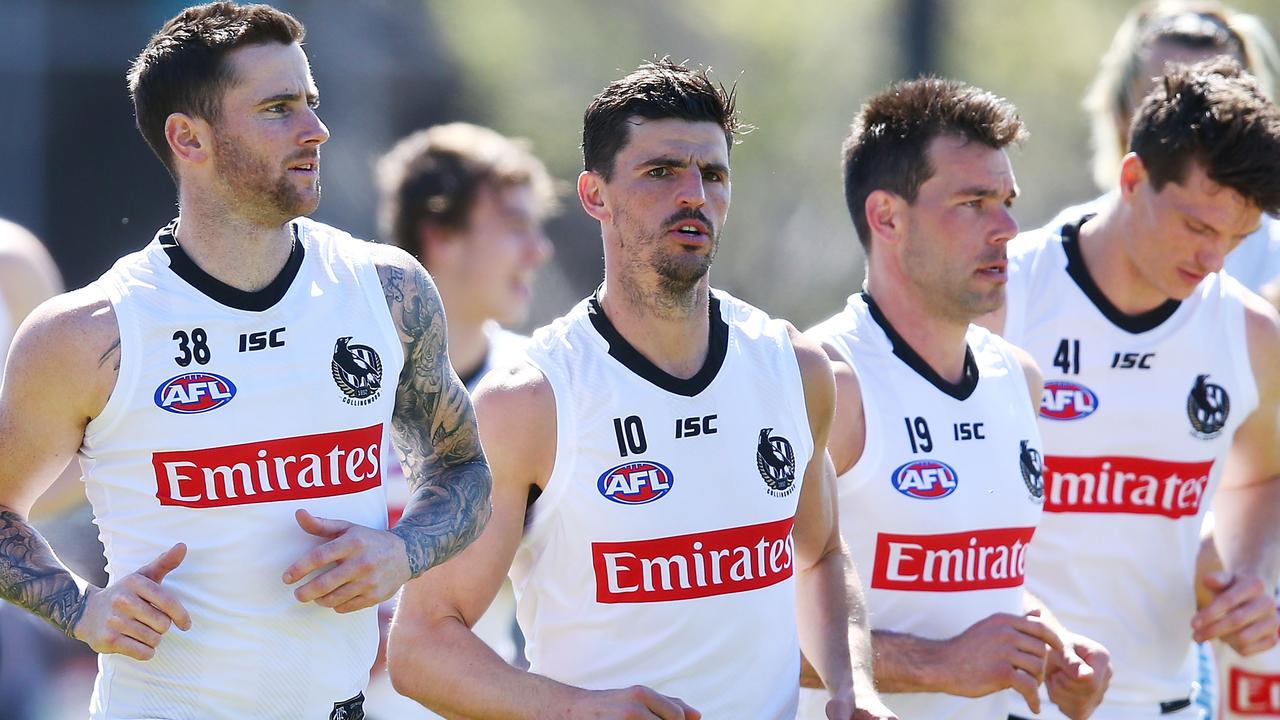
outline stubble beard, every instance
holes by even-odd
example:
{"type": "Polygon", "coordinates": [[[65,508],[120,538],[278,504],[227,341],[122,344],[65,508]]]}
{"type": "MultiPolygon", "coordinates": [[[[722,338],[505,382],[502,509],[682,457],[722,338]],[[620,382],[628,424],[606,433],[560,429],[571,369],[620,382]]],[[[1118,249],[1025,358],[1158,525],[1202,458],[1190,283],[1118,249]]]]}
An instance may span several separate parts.
{"type": "Polygon", "coordinates": [[[628,242],[627,237],[637,237],[640,233],[630,232],[635,226],[626,213],[619,211],[616,226],[620,245],[625,251],[626,271],[620,279],[631,303],[636,307],[649,308],[660,316],[688,316],[698,311],[700,299],[703,295],[701,285],[709,270],[718,249],[719,242],[718,233],[712,236],[710,251],[704,255],[679,251],[674,255],[666,250],[665,230],[649,234],[641,240],[628,242]],[[656,284],[649,292],[636,280],[650,273],[656,275],[656,284]]]}
{"type": "Polygon", "coordinates": [[[317,210],[321,191],[319,180],[316,180],[314,194],[299,190],[285,169],[274,173],[268,164],[245,149],[245,145],[233,136],[215,144],[215,158],[220,176],[236,211],[268,225],[282,224],[297,217],[309,215],[317,210]]]}

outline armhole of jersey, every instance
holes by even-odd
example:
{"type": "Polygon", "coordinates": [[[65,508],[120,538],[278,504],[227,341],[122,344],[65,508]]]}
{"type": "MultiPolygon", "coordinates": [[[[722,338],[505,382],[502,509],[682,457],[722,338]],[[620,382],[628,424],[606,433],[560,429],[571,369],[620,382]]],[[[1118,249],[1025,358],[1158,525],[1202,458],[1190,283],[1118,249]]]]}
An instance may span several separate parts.
{"type": "Polygon", "coordinates": [[[1017,382],[1011,384],[1011,390],[1014,394],[1014,399],[1025,412],[1030,423],[1038,429],[1038,409],[1039,399],[1033,400],[1030,394],[1030,387],[1026,369],[1015,352],[1013,343],[993,334],[989,341],[995,343],[1011,373],[1016,376],[1017,382]]]}
{"type": "Polygon", "coordinates": [[[549,372],[548,368],[531,357],[527,357],[527,362],[541,373],[551,387],[556,412],[555,427],[556,445],[553,465],[544,487],[530,508],[531,515],[527,515],[522,544],[536,544],[553,524],[556,511],[567,484],[574,477],[576,453],[571,452],[576,434],[576,421],[572,409],[572,401],[567,385],[557,372],[549,372]]]}
{"type": "Polygon", "coordinates": [[[1257,408],[1259,401],[1259,387],[1252,363],[1248,337],[1247,308],[1243,298],[1237,293],[1233,293],[1229,296],[1233,306],[1235,318],[1232,323],[1223,324],[1228,331],[1228,343],[1234,364],[1234,371],[1241,378],[1242,386],[1248,388],[1247,403],[1249,410],[1243,417],[1247,417],[1257,408]],[[1239,329],[1236,333],[1230,333],[1232,325],[1239,329]],[[1233,334],[1235,342],[1231,342],[1233,334]]]}
{"type": "MultiPolygon", "coordinates": [[[[378,327],[391,347],[395,348],[400,361],[398,366],[402,369],[407,360],[399,333],[391,316],[391,312],[377,268],[368,255],[363,254],[358,257],[353,257],[354,253],[346,257],[364,293],[373,315],[377,319],[378,327]]],[[[341,252],[340,246],[334,246],[333,251],[341,252]]],[[[397,386],[400,373],[396,372],[397,386]]],[[[314,247],[319,250],[318,243],[314,247]]]]}
{"type": "MultiPolygon", "coordinates": [[[[798,411],[805,432],[806,444],[809,449],[808,455],[809,463],[814,462],[816,449],[813,432],[808,413],[807,401],[804,390],[804,380],[795,347],[784,324],[780,321],[776,321],[779,326],[780,340],[785,350],[784,355],[790,357],[791,362],[787,364],[792,374],[792,380],[800,391],[798,400],[788,400],[793,406],[793,411],[798,411]]],[[[731,325],[730,333],[734,332],[731,325]]]]}
{"type": "Polygon", "coordinates": [[[96,446],[115,428],[121,417],[120,407],[137,394],[137,379],[141,364],[141,345],[136,318],[125,301],[121,280],[113,273],[107,277],[99,280],[96,284],[103,289],[113,309],[120,341],[120,366],[115,384],[102,411],[87,424],[82,445],[86,447],[96,446]]]}
{"type": "Polygon", "coordinates": [[[858,459],[844,474],[839,476],[841,483],[860,483],[865,480],[868,473],[881,466],[885,441],[879,437],[880,428],[885,427],[895,419],[883,419],[874,399],[874,392],[870,390],[850,357],[845,358],[858,380],[859,388],[864,420],[864,439],[862,451],[858,459]],[[868,418],[876,418],[877,422],[871,422],[868,418]]]}

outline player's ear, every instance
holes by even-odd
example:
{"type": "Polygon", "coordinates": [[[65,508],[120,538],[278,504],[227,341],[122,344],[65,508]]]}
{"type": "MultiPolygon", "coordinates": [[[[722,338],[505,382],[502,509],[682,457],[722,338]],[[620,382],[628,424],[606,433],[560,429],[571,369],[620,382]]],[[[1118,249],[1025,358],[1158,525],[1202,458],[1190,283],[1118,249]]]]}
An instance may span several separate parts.
{"type": "Polygon", "coordinates": [[[601,222],[607,222],[611,220],[611,212],[605,199],[606,181],[599,173],[592,171],[585,171],[579,174],[577,185],[578,196],[583,207],[587,214],[601,222]]]}
{"type": "Polygon", "coordinates": [[[183,113],[172,113],[167,118],[164,127],[166,141],[176,163],[202,164],[212,158],[212,131],[208,123],[202,119],[183,113]]]}
{"type": "Polygon", "coordinates": [[[1149,177],[1145,165],[1139,156],[1135,153],[1130,152],[1122,158],[1119,174],[1118,188],[1122,196],[1130,196],[1144,183],[1148,182],[1149,177]]]}
{"type": "Polygon", "coordinates": [[[873,236],[879,236],[895,244],[902,236],[905,230],[905,213],[906,201],[896,194],[885,190],[875,190],[870,193],[864,202],[864,210],[868,226],[873,236]]]}

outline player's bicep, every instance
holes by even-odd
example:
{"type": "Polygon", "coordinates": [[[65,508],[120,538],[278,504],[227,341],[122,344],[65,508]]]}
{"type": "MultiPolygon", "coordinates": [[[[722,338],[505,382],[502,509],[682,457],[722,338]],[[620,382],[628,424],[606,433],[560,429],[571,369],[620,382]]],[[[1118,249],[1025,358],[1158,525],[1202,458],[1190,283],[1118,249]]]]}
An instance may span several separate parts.
{"type": "Polygon", "coordinates": [[[1280,356],[1280,319],[1274,309],[1265,305],[1261,299],[1253,298],[1254,302],[1246,309],[1246,325],[1250,357],[1259,396],[1258,406],[1243,422],[1234,436],[1223,478],[1223,487],[1236,487],[1269,480],[1280,476],[1280,366],[1274,359],[1280,356]]]}
{"type": "MultiPolygon", "coordinates": [[[[79,449],[89,417],[102,409],[116,373],[112,352],[118,348],[118,335],[113,346],[101,336],[108,334],[81,327],[85,324],[62,309],[46,305],[38,309],[20,328],[10,352],[0,392],[0,498],[0,504],[24,514],[67,465],[79,449]]],[[[114,332],[114,316],[106,318],[110,332],[114,332]]]]}
{"type": "Polygon", "coordinates": [[[426,620],[454,615],[470,626],[484,613],[501,586],[519,546],[523,533],[531,495],[543,486],[554,462],[556,421],[553,396],[541,376],[530,368],[520,368],[502,377],[491,375],[476,392],[475,407],[493,479],[493,507],[491,519],[477,540],[452,559],[426,572],[424,578],[407,584],[404,594],[409,603],[405,612],[426,620]]]}
{"type": "Polygon", "coordinates": [[[823,449],[820,454],[812,459],[806,468],[797,507],[793,535],[798,565],[802,569],[814,565],[831,552],[839,552],[841,540],[838,524],[837,498],[834,469],[830,457],[823,449]]]}
{"type": "Polygon", "coordinates": [[[439,293],[427,272],[407,254],[392,248],[383,248],[379,273],[393,321],[401,338],[404,354],[404,365],[398,380],[392,426],[397,447],[404,456],[411,484],[416,486],[433,477],[433,466],[449,466],[472,462],[482,459],[474,412],[466,389],[449,363],[445,314],[439,293]]]}

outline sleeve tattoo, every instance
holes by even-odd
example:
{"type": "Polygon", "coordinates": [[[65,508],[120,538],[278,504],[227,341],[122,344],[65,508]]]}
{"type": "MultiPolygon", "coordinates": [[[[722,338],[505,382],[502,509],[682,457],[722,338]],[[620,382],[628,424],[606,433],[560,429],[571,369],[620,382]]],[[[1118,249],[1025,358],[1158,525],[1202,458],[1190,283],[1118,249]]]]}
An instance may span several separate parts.
{"type": "Polygon", "coordinates": [[[399,522],[391,531],[405,540],[411,573],[414,577],[458,553],[479,535],[491,513],[491,476],[480,445],[475,416],[466,389],[451,368],[447,354],[444,310],[437,290],[424,270],[384,264],[379,270],[384,290],[406,352],[396,394],[392,433],[403,458],[411,497],[399,522]]]}
{"type": "Polygon", "coordinates": [[[0,510],[0,598],[28,610],[49,622],[69,637],[74,637],[73,631],[85,608],[85,599],[69,572],[56,560],[51,549],[23,517],[9,510],[0,510]]]}

